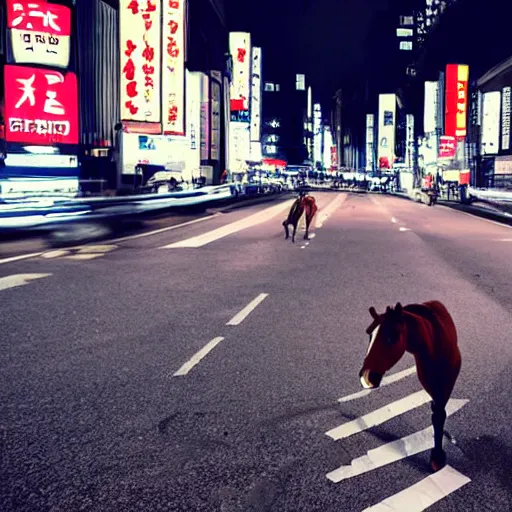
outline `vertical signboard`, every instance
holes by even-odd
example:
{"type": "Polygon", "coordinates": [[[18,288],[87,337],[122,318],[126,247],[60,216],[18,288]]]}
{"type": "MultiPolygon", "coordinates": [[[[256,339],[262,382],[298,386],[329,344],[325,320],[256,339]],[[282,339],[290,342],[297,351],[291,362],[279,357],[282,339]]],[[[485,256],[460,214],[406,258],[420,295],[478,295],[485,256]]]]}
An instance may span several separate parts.
{"type": "Polygon", "coordinates": [[[200,133],[200,142],[201,160],[204,161],[209,159],[210,142],[210,109],[209,96],[210,92],[209,87],[209,76],[201,72],[201,99],[200,116],[201,120],[200,133]]]}
{"type": "Polygon", "coordinates": [[[313,147],[313,160],[315,165],[322,162],[322,121],[321,104],[314,104],[313,123],[313,132],[314,136],[313,147]]]}
{"type": "Polygon", "coordinates": [[[367,114],[366,117],[366,172],[372,172],[374,168],[374,114],[367,114]]]}
{"type": "Polygon", "coordinates": [[[211,96],[211,100],[210,104],[211,108],[211,130],[210,153],[210,159],[220,161],[221,123],[221,90],[222,74],[217,71],[211,71],[211,87],[210,92],[211,96]]]}
{"type": "Polygon", "coordinates": [[[233,62],[233,73],[231,87],[231,111],[249,111],[250,90],[251,78],[251,37],[249,33],[237,32],[231,32],[229,37],[230,47],[230,51],[233,62]]]}
{"type": "MultiPolygon", "coordinates": [[[[165,0],[163,4],[163,23],[162,46],[163,59],[162,74],[162,117],[164,134],[184,136],[185,132],[185,16],[186,0],[165,0]]],[[[159,24],[159,19],[157,18],[153,23],[159,24]]]]}
{"type": "Polygon", "coordinates": [[[252,53],[252,73],[251,96],[251,110],[250,114],[251,122],[250,134],[252,142],[259,142],[261,138],[261,114],[262,110],[261,103],[261,96],[262,84],[261,80],[262,66],[262,60],[261,62],[262,55],[261,48],[254,47],[252,53]]]}
{"type": "Polygon", "coordinates": [[[446,89],[445,98],[445,134],[448,136],[453,136],[458,138],[465,137],[467,133],[467,117],[469,67],[465,65],[449,64],[446,69],[446,81],[445,85],[446,89]]]}
{"type": "Polygon", "coordinates": [[[414,114],[407,114],[406,117],[406,165],[409,170],[413,170],[414,166],[414,114]]]}
{"type": "Polygon", "coordinates": [[[121,69],[120,86],[120,108],[122,121],[134,121],[152,123],[161,123],[161,98],[160,94],[161,72],[161,0],[148,0],[141,2],[134,0],[120,0],[119,10],[120,38],[120,65],[121,69]]]}
{"type": "Polygon", "coordinates": [[[187,161],[188,173],[189,177],[198,177],[201,163],[200,144],[201,120],[201,89],[202,75],[198,72],[192,72],[186,71],[186,82],[187,94],[186,98],[187,112],[186,118],[187,122],[187,132],[189,143],[189,156],[187,161]]]}
{"type": "Polygon", "coordinates": [[[4,65],[5,102],[5,137],[7,142],[23,142],[38,145],[69,144],[77,144],[79,136],[78,101],[78,90],[76,74],[69,72],[64,74],[58,71],[22,66],[4,65]]]}
{"type": "Polygon", "coordinates": [[[231,172],[244,171],[245,169],[246,162],[250,157],[250,128],[248,124],[243,122],[230,122],[230,147],[229,151],[230,157],[230,168],[231,172]]]}
{"type": "Polygon", "coordinates": [[[393,165],[395,149],[396,109],[396,94],[380,94],[379,99],[378,142],[378,154],[379,168],[391,168],[393,165]]]}
{"type": "Polygon", "coordinates": [[[483,95],[482,135],[481,140],[482,154],[497,154],[499,151],[500,127],[500,118],[501,94],[498,90],[494,92],[490,92],[483,95]]]}
{"type": "Polygon", "coordinates": [[[438,100],[437,102],[439,83],[437,82],[425,82],[424,114],[424,134],[435,132],[437,127],[437,118],[438,100]]]}
{"type": "Polygon", "coordinates": [[[13,60],[17,64],[39,64],[52,67],[67,68],[69,63],[70,53],[71,19],[71,9],[61,5],[48,3],[44,1],[22,0],[7,0],[7,28],[9,29],[13,60]]]}
{"type": "Polygon", "coordinates": [[[510,128],[511,106],[511,87],[504,87],[502,91],[502,112],[501,149],[507,152],[510,148],[510,128]]]}
{"type": "Polygon", "coordinates": [[[296,77],[296,90],[299,91],[304,91],[306,90],[305,79],[305,75],[303,74],[297,74],[296,77]]]}
{"type": "Polygon", "coordinates": [[[230,121],[231,117],[230,110],[230,85],[228,77],[224,77],[223,90],[223,107],[224,116],[223,120],[224,126],[224,149],[225,161],[227,170],[231,170],[230,165],[230,121]]]}

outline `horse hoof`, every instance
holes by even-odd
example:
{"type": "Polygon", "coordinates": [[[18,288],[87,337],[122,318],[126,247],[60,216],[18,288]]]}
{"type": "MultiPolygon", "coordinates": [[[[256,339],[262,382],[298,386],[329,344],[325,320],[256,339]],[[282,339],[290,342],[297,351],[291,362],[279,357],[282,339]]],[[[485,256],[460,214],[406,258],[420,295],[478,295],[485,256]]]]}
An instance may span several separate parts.
{"type": "Polygon", "coordinates": [[[439,452],[432,450],[430,460],[430,465],[433,472],[436,472],[440,470],[446,466],[447,459],[446,454],[443,449],[439,452]]]}

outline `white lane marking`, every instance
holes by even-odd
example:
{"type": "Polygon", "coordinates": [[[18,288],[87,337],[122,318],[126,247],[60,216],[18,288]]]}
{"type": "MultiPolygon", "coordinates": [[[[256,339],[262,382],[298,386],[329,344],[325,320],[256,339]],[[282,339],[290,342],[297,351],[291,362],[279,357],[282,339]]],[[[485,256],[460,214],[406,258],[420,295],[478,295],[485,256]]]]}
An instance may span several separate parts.
{"type": "Polygon", "coordinates": [[[301,249],[305,249],[306,248],[305,244],[304,246],[301,246],[301,249]]]}
{"type": "Polygon", "coordinates": [[[208,220],[215,218],[222,214],[219,212],[209,216],[175,225],[140,234],[123,237],[111,240],[108,241],[115,243],[123,242],[129,240],[133,240],[158,234],[174,230],[208,220]]]}
{"type": "Polygon", "coordinates": [[[240,325],[247,316],[269,295],[265,293],[262,293],[259,295],[244,308],[231,319],[226,325],[229,326],[235,326],[240,325]]]}
{"type": "Polygon", "coordinates": [[[343,403],[351,401],[368,395],[387,385],[394,383],[416,373],[416,367],[412,365],[412,367],[383,378],[381,384],[379,388],[374,390],[370,389],[366,389],[346,396],[339,399],[338,398],[338,402],[343,403]]]}
{"type": "Polygon", "coordinates": [[[492,241],[505,242],[512,242],[512,238],[506,238],[502,239],[495,239],[492,241]]]}
{"type": "Polygon", "coordinates": [[[184,376],[188,374],[192,369],[195,366],[210,352],[222,341],[226,338],[223,337],[217,337],[212,340],[202,348],[202,349],[192,356],[192,358],[180,367],[178,371],[174,373],[173,377],[180,376],[184,376]]]}
{"type": "MultiPolygon", "coordinates": [[[[340,467],[326,475],[329,480],[335,483],[339,483],[340,481],[355,477],[433,448],[434,446],[433,427],[431,426],[423,430],[387,444],[381,446],[373,450],[368,451],[366,455],[353,460],[350,465],[340,467]]],[[[451,399],[446,406],[446,415],[450,416],[466,405],[470,401],[465,399],[451,399]]]]}
{"type": "MultiPolygon", "coordinates": [[[[473,214],[454,209],[443,205],[437,205],[437,208],[442,208],[448,210],[452,212],[454,211],[461,214],[469,216],[474,219],[479,220],[496,225],[502,227],[509,229],[512,229],[512,226],[488,219],[480,217],[475,214],[473,214]]],[[[492,213],[494,212],[489,212],[492,213]]]]}
{"type": "Polygon", "coordinates": [[[97,258],[102,257],[106,254],[102,253],[90,254],[84,253],[86,254],[77,254],[69,256],[64,257],[65,259],[81,261],[85,261],[92,260],[97,258]]]}
{"type": "Polygon", "coordinates": [[[392,217],[391,222],[393,223],[397,223],[398,222],[396,218],[394,217],[392,217]]]}
{"type": "Polygon", "coordinates": [[[465,485],[471,482],[471,479],[449,466],[445,466],[443,469],[377,504],[364,510],[363,512],[421,512],[465,485]]]}
{"type": "Polygon", "coordinates": [[[33,253],[21,255],[5,258],[0,260],[0,264],[4,264],[16,261],[24,260],[25,259],[34,258],[42,255],[43,253],[39,252],[37,253],[33,253]]]}
{"type": "Polygon", "coordinates": [[[62,256],[69,255],[71,251],[63,250],[56,250],[52,251],[46,252],[41,255],[42,258],[49,259],[57,258],[62,256]]]}
{"type": "Polygon", "coordinates": [[[346,201],[347,195],[343,194],[344,195],[339,195],[324,208],[318,213],[315,225],[317,228],[321,228],[325,222],[335,211],[338,208],[346,201]]]}
{"type": "Polygon", "coordinates": [[[311,239],[315,238],[316,234],[315,233],[311,233],[309,236],[310,240],[311,239]]]}
{"type": "Polygon", "coordinates": [[[116,245],[88,245],[80,248],[78,252],[81,253],[107,253],[119,247],[116,245]]]}
{"type": "Polygon", "coordinates": [[[161,247],[161,249],[182,248],[197,248],[202,247],[217,240],[263,223],[271,219],[279,214],[284,210],[289,209],[291,205],[295,200],[289,200],[247,217],[201,235],[187,239],[161,247]]]}
{"type": "Polygon", "coordinates": [[[411,231],[411,229],[404,227],[400,227],[399,230],[400,231],[402,232],[411,231]]]}
{"type": "Polygon", "coordinates": [[[422,390],[385,406],[370,413],[351,421],[345,423],[327,432],[326,435],[330,437],[334,440],[338,440],[346,438],[368,429],[382,424],[413,409],[417,408],[431,401],[431,397],[423,390],[422,390]]]}
{"type": "Polygon", "coordinates": [[[16,274],[0,278],[0,291],[16,287],[27,285],[30,281],[45,278],[50,276],[53,274],[16,274]]]}

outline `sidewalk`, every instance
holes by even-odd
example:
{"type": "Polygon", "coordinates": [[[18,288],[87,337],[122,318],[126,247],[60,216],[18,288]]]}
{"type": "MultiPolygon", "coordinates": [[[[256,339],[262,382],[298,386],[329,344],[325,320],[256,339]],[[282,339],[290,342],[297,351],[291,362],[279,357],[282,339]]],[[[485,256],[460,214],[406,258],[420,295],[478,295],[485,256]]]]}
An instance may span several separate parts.
{"type": "MultiPolygon", "coordinates": [[[[443,199],[438,200],[438,204],[447,207],[463,212],[512,226],[512,203],[501,203],[500,206],[481,201],[476,201],[470,204],[462,204],[455,200],[448,200],[443,199]]],[[[409,194],[402,192],[393,192],[389,195],[394,195],[409,200],[413,200],[409,194]]]]}

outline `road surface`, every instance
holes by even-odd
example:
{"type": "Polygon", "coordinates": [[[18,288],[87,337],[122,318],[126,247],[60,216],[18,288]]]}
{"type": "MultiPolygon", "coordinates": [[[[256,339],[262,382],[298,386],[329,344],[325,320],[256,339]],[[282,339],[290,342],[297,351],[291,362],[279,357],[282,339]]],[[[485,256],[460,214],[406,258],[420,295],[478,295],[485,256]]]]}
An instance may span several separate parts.
{"type": "Polygon", "coordinates": [[[281,224],[291,201],[282,199],[214,216],[155,233],[66,250],[48,251],[24,259],[2,260],[0,267],[0,427],[1,452],[0,509],[7,511],[161,511],[383,512],[512,510],[512,487],[507,470],[512,466],[512,339],[512,229],[441,206],[431,208],[398,198],[376,195],[314,192],[320,206],[311,240],[285,241],[281,224]],[[445,442],[449,466],[433,477],[428,471],[430,408],[416,376],[412,357],[407,354],[389,374],[389,384],[368,394],[361,391],[358,375],[367,347],[368,308],[430,300],[443,300],[457,323],[464,365],[453,395],[445,442]]]}

